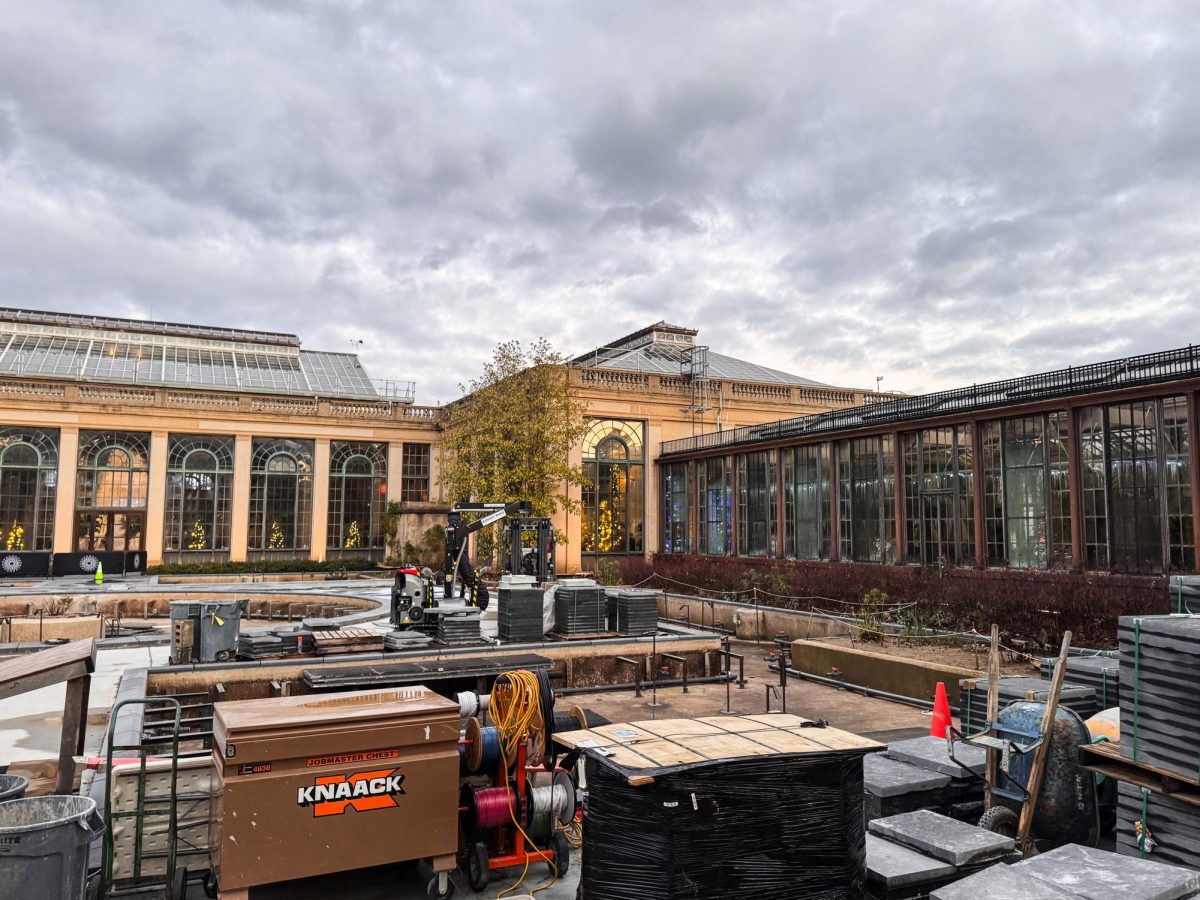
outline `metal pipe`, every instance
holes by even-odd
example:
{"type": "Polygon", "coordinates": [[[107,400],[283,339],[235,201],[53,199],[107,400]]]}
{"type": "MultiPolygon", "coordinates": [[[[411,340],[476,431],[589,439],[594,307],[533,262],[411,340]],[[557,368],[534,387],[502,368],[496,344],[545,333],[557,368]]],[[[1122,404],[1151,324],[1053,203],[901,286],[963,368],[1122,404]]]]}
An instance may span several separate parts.
{"type": "Polygon", "coordinates": [[[642,695],[642,663],[623,656],[619,656],[615,658],[618,663],[623,663],[633,667],[635,675],[635,682],[632,686],[635,691],[635,697],[640,698],[642,695]]]}
{"type": "Polygon", "coordinates": [[[663,652],[660,656],[665,659],[676,661],[680,663],[682,672],[682,693],[688,693],[688,674],[687,661],[685,657],[678,655],[663,652]]]}
{"type": "MultiPolygon", "coordinates": [[[[627,683],[623,684],[586,686],[557,689],[556,694],[568,695],[585,693],[630,690],[635,688],[634,684],[627,683]]],[[[728,676],[723,675],[695,677],[689,679],[689,685],[719,683],[727,680],[728,676]]],[[[668,687],[681,686],[683,681],[676,679],[660,681],[661,686],[668,687]]]]}

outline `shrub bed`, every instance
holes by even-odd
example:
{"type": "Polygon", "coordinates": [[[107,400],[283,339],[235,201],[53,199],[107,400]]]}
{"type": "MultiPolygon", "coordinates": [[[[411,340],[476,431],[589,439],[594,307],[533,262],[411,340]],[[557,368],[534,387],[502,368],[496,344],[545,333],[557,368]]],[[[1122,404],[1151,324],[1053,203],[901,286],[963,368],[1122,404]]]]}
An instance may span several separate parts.
{"type": "Polygon", "coordinates": [[[1007,636],[1056,649],[1064,630],[1072,630],[1074,645],[1105,648],[1116,645],[1117,619],[1123,615],[1150,615],[1170,612],[1166,577],[1016,570],[937,569],[928,567],[850,563],[830,563],[656,554],[652,559],[628,558],[621,561],[621,580],[628,585],[650,579],[649,585],[686,593],[684,585],[698,587],[702,594],[734,600],[756,598],[759,603],[793,609],[819,609],[854,612],[867,593],[877,588],[887,594],[889,604],[915,604],[897,616],[897,623],[914,628],[988,632],[994,621],[1007,636]]]}
{"type": "Polygon", "coordinates": [[[364,557],[322,561],[298,559],[273,559],[237,562],[192,563],[180,564],[165,564],[147,567],[147,575],[200,575],[223,574],[260,574],[361,571],[375,570],[378,565],[370,559],[364,557]]]}

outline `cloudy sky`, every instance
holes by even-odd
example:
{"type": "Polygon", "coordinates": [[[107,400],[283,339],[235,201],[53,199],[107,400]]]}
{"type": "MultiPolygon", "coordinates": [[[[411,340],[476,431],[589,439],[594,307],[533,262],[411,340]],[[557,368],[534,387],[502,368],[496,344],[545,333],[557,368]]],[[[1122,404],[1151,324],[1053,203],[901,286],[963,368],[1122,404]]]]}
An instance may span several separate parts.
{"type": "Polygon", "coordinates": [[[739,2],[401,2],[0,0],[0,304],[291,331],[313,349],[349,349],[357,339],[373,376],[417,379],[419,402],[451,400],[498,340],[544,336],[575,354],[660,318],[695,327],[713,348],[827,382],[924,391],[1200,341],[1200,22],[1193,2],[739,2]]]}

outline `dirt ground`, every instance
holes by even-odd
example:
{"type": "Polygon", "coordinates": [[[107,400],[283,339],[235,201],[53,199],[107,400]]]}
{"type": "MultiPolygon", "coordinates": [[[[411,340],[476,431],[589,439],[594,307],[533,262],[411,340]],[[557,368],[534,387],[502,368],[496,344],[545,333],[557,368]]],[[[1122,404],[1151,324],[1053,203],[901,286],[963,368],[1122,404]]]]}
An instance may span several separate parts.
{"type": "MultiPolygon", "coordinates": [[[[774,649],[769,643],[733,642],[733,651],[745,654],[746,686],[715,684],[690,685],[686,695],[678,685],[657,690],[657,706],[651,706],[656,694],[648,684],[641,699],[629,691],[575,694],[562,698],[557,705],[561,708],[576,705],[592,710],[616,722],[671,718],[696,718],[721,714],[725,711],[728,696],[730,712],[741,714],[761,714],[767,710],[768,687],[779,688],[779,674],[768,669],[766,658],[774,649]]],[[[786,689],[787,712],[813,719],[823,719],[835,727],[858,734],[928,727],[930,717],[928,711],[791,678],[786,689]]],[[[782,697],[773,691],[770,697],[770,711],[780,711],[782,697]]]]}
{"type": "MultiPolygon", "coordinates": [[[[866,642],[855,640],[848,636],[813,638],[820,643],[884,653],[891,656],[933,662],[986,672],[988,651],[988,645],[976,642],[942,639],[921,641],[902,638],[885,638],[882,643],[866,642]]],[[[1002,650],[1001,659],[1001,672],[1006,675],[1037,675],[1040,669],[1026,657],[1002,650]]]]}

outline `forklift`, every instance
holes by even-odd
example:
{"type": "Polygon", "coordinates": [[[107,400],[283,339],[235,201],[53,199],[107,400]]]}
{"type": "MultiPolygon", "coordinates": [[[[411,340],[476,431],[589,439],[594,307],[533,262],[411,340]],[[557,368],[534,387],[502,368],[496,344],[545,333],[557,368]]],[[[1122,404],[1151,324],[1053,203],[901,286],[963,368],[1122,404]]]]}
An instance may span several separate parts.
{"type": "MultiPolygon", "coordinates": [[[[532,516],[532,506],[527,500],[513,503],[460,503],[450,510],[447,523],[442,600],[456,598],[456,585],[462,583],[457,595],[471,606],[486,610],[490,602],[489,591],[465,554],[470,535],[494,523],[505,521],[504,541],[504,573],[533,575],[540,583],[555,578],[555,532],[549,518],[532,516]],[[463,515],[483,513],[472,521],[464,521],[463,515]]],[[[421,571],[412,565],[397,568],[391,592],[391,621],[394,628],[412,628],[430,633],[436,632],[439,603],[435,593],[432,573],[428,569],[421,571]]]]}

